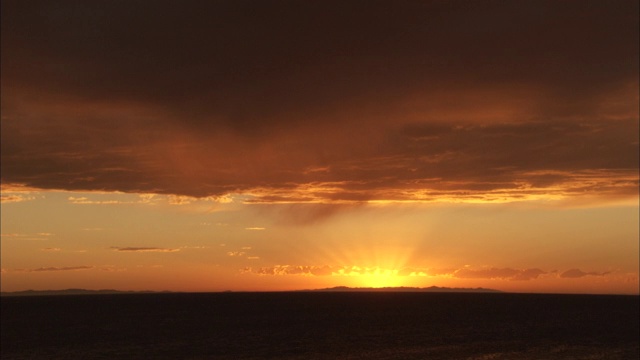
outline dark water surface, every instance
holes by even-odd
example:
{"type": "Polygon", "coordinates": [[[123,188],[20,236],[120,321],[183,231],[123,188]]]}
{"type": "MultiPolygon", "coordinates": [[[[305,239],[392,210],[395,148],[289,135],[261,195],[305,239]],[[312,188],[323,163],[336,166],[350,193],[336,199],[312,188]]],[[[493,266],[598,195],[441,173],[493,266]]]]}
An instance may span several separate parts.
{"type": "Polygon", "coordinates": [[[452,293],[285,293],[133,294],[62,296],[6,297],[1,298],[1,359],[364,359],[639,359],[639,296],[625,296],[452,293]]]}

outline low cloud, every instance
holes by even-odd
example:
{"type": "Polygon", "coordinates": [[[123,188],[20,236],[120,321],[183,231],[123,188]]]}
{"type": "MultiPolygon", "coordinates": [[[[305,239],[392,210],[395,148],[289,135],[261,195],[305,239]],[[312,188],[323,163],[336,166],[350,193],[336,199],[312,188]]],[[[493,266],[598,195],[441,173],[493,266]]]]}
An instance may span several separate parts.
{"type": "Polygon", "coordinates": [[[384,269],[377,267],[341,266],[334,266],[322,265],[318,266],[310,265],[275,265],[277,266],[254,268],[248,267],[243,269],[242,272],[247,273],[252,273],[260,275],[294,275],[317,276],[347,276],[370,275],[399,275],[397,270],[384,269]]]}
{"type": "Polygon", "coordinates": [[[463,279],[497,279],[517,281],[521,281],[534,280],[541,276],[550,273],[537,268],[525,269],[499,268],[477,269],[464,268],[458,269],[403,268],[399,269],[388,269],[377,267],[341,266],[278,265],[273,267],[249,268],[245,268],[244,271],[261,275],[301,275],[324,276],[330,275],[339,276],[382,275],[405,276],[428,276],[432,277],[441,276],[458,278],[463,279]]]}
{"type": "Polygon", "coordinates": [[[147,247],[111,247],[114,251],[123,252],[177,252],[181,250],[177,248],[167,248],[147,247]]]}
{"type": "Polygon", "coordinates": [[[538,278],[541,275],[548,273],[537,268],[531,269],[494,268],[480,269],[461,268],[452,273],[453,277],[464,279],[492,279],[515,280],[530,280],[538,278]]]}
{"type": "Polygon", "coordinates": [[[539,276],[544,275],[549,273],[540,269],[534,268],[536,269],[528,269],[521,271],[512,278],[510,279],[513,280],[523,280],[521,281],[537,279],[539,276]]]}
{"type": "MultiPolygon", "coordinates": [[[[495,267],[474,269],[467,267],[456,269],[414,268],[407,267],[399,269],[389,269],[374,267],[314,265],[276,265],[276,266],[253,268],[248,266],[241,271],[245,273],[251,273],[259,275],[295,275],[318,276],[367,276],[371,275],[404,276],[444,277],[462,279],[474,279],[518,281],[529,281],[538,279],[544,276],[558,276],[556,271],[547,271],[537,268],[518,269],[510,268],[499,268],[495,267]]],[[[558,277],[563,278],[577,278],[587,276],[604,276],[610,273],[586,272],[576,269],[572,269],[564,272],[558,277]]]]}
{"type": "Polygon", "coordinates": [[[331,274],[339,269],[335,267],[325,266],[307,266],[285,265],[277,265],[272,267],[267,267],[253,268],[247,267],[241,272],[248,273],[252,273],[260,275],[298,275],[321,276],[333,275],[331,274]]]}
{"type": "Polygon", "coordinates": [[[571,269],[564,272],[559,275],[562,278],[580,278],[588,276],[604,276],[610,273],[611,272],[601,272],[603,273],[595,272],[585,272],[579,269],[571,269]]]}
{"type": "Polygon", "coordinates": [[[19,195],[13,194],[3,194],[1,195],[0,196],[0,203],[14,203],[28,201],[33,200],[36,198],[32,196],[19,195]]]}

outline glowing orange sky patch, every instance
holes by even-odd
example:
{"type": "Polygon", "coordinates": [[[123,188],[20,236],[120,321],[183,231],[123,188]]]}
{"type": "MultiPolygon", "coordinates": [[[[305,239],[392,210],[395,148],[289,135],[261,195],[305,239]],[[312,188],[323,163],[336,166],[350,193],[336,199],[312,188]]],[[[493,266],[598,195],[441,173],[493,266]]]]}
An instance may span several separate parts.
{"type": "Polygon", "coordinates": [[[639,217],[638,27],[637,0],[601,1],[492,2],[374,1],[365,8],[353,1],[296,2],[296,12],[286,2],[265,0],[250,5],[234,1],[196,2],[178,5],[161,2],[144,9],[128,2],[116,10],[109,2],[82,1],[39,2],[8,1],[2,5],[1,241],[2,290],[51,287],[153,288],[159,290],[280,290],[329,286],[479,286],[521,291],[637,293],[639,217]],[[109,14],[88,19],[86,14],[109,14]]]}

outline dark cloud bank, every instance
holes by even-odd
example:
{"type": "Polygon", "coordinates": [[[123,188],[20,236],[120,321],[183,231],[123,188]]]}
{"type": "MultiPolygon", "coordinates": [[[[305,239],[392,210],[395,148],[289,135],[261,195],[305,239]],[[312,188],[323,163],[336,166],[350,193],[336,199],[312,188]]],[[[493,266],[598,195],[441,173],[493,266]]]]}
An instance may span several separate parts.
{"type": "Polygon", "coordinates": [[[525,198],[542,194],[623,196],[638,195],[638,1],[262,1],[177,2],[173,1],[11,1],[2,1],[2,182],[47,189],[111,190],[205,196],[236,192],[252,193],[256,202],[311,202],[381,200],[430,200],[446,197],[486,200],[525,198]]]}

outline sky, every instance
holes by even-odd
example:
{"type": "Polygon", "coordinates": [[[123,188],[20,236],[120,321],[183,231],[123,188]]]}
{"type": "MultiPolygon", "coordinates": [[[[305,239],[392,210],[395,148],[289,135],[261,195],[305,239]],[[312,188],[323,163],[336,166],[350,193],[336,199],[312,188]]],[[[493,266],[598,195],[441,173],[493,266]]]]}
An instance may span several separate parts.
{"type": "Polygon", "coordinates": [[[1,290],[6,291],[78,288],[93,289],[195,291],[272,291],[346,286],[359,287],[412,286],[480,287],[519,292],[639,294],[639,243],[639,5],[636,0],[500,1],[391,0],[265,1],[33,1],[3,0],[1,31],[1,182],[1,290]]]}

